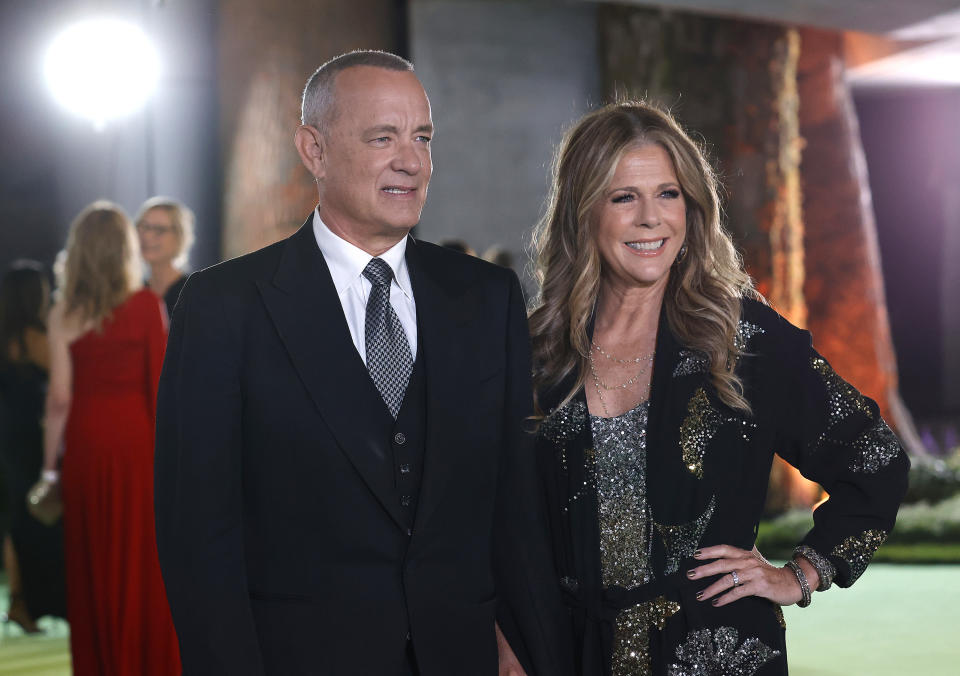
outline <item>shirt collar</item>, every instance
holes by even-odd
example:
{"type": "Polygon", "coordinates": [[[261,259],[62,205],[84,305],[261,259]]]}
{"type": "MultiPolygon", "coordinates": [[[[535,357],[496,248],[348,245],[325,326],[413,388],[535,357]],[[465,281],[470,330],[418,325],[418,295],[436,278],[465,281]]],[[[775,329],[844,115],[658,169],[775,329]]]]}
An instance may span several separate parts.
{"type": "MultiPolygon", "coordinates": [[[[341,295],[351,286],[362,278],[362,272],[373,257],[369,254],[332,232],[323,222],[315,208],[312,224],[314,235],[329,269],[337,294],[341,295]]],[[[395,283],[408,298],[413,298],[405,256],[407,236],[378,257],[388,263],[393,271],[395,283]]]]}

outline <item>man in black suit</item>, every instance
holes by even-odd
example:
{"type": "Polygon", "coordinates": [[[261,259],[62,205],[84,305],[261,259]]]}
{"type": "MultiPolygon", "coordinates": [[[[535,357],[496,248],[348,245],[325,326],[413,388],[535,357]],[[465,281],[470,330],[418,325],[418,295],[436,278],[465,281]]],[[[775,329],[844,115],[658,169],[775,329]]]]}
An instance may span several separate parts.
{"type": "Polygon", "coordinates": [[[499,673],[522,674],[511,645],[528,672],[549,676],[568,673],[561,606],[535,499],[533,455],[522,428],[531,408],[528,334],[520,287],[513,272],[408,237],[420,216],[432,170],[430,141],[433,131],[429,102],[409,62],[383,52],[353,52],[326,63],[310,78],[303,95],[303,123],[294,138],[302,160],[319,185],[319,205],[300,230],[286,240],[190,276],[174,313],[158,401],[156,496],[158,550],[180,643],[184,674],[492,676],[499,673]]]}

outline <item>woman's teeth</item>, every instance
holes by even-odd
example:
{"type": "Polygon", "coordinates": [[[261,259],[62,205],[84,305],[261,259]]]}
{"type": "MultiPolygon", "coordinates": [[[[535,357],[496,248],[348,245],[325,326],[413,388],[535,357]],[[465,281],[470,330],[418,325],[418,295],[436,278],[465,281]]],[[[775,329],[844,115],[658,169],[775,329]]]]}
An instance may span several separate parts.
{"type": "Polygon", "coordinates": [[[641,251],[652,251],[660,248],[664,243],[665,239],[655,240],[657,241],[643,242],[627,242],[626,245],[633,249],[641,251]]]}

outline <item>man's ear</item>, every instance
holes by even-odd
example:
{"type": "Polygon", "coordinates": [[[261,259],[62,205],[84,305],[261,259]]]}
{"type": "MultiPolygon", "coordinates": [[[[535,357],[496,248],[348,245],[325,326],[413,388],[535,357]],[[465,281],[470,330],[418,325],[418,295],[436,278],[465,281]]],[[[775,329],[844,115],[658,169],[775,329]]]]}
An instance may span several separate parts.
{"type": "Polygon", "coordinates": [[[306,125],[302,125],[296,130],[294,142],[303,164],[316,179],[322,179],[325,175],[325,146],[323,136],[316,127],[306,125]]]}

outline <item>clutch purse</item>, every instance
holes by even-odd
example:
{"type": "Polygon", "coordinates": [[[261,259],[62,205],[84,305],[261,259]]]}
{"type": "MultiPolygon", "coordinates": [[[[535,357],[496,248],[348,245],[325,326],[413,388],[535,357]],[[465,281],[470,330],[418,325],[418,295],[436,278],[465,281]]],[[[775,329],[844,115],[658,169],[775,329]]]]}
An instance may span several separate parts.
{"type": "Polygon", "coordinates": [[[37,520],[46,526],[53,526],[61,517],[63,509],[60,482],[51,482],[41,479],[27,492],[26,499],[28,512],[37,520]]]}

